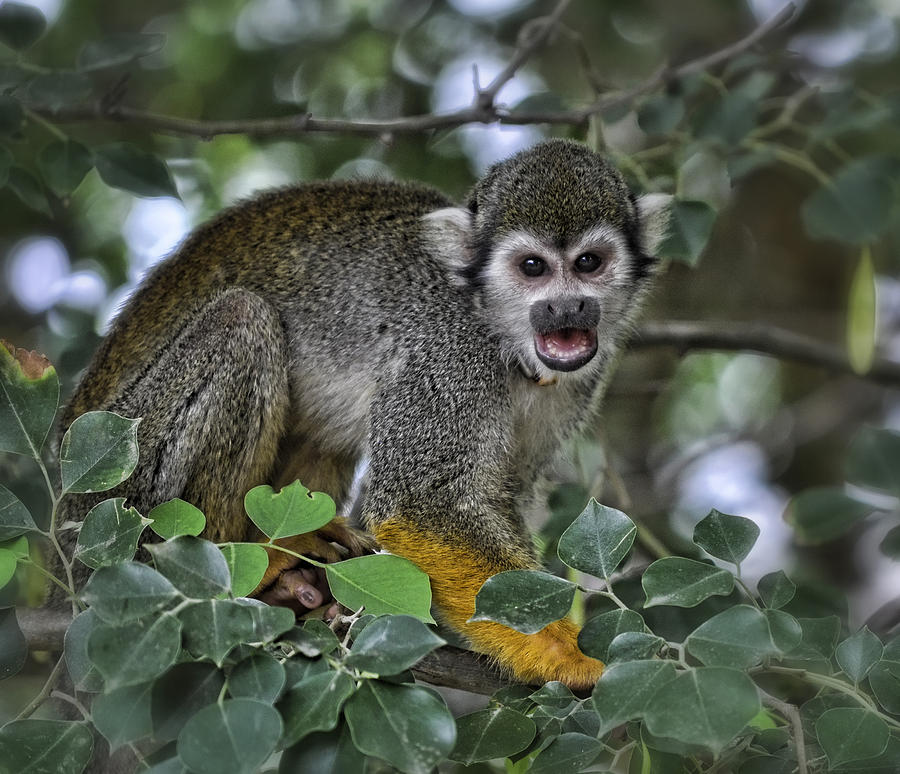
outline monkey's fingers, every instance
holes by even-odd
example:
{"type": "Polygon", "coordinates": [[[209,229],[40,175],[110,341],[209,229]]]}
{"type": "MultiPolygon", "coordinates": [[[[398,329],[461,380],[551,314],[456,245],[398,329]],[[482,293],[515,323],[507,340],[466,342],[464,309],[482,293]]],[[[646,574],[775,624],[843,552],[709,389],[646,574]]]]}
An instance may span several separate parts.
{"type": "Polygon", "coordinates": [[[330,592],[326,583],[320,583],[320,577],[310,568],[305,568],[301,570],[293,570],[282,573],[273,585],[264,591],[260,596],[260,600],[271,605],[289,607],[299,614],[320,606],[330,598],[330,592]]]}
{"type": "MultiPolygon", "coordinates": [[[[316,532],[275,540],[276,544],[298,554],[328,563],[338,562],[352,555],[360,555],[371,551],[362,533],[342,523],[329,530],[330,524],[316,532]]],[[[284,572],[301,567],[308,567],[297,557],[274,548],[266,547],[269,558],[269,563],[265,575],[252,596],[259,597],[271,587],[284,572]]]]}
{"type": "Polygon", "coordinates": [[[354,557],[372,553],[379,548],[378,543],[372,535],[349,525],[346,518],[336,516],[333,520],[318,530],[317,534],[323,536],[329,540],[342,546],[349,552],[349,557],[354,557]]]}

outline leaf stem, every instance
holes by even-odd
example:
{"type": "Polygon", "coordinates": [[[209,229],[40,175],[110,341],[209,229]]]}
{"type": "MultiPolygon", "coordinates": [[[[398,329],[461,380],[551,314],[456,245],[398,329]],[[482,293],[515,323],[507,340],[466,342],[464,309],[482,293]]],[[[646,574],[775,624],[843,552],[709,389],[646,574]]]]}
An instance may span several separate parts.
{"type": "MultiPolygon", "coordinates": [[[[758,609],[762,609],[755,596],[747,585],[740,576],[739,574],[734,575],[735,581],[743,591],[752,604],[758,609]]],[[[738,574],[740,571],[740,567],[738,564],[738,574]]]]}
{"type": "Polygon", "coordinates": [[[56,535],[56,525],[59,505],[64,494],[57,496],[44,461],[38,456],[36,460],[41,471],[51,502],[50,520],[47,531],[44,533],[49,540],[59,558],[66,577],[66,581],[71,592],[71,601],[73,617],[77,616],[83,608],[76,598],[74,578],[72,571],[72,563],[66,555],[61,546],[56,535]]]}
{"type": "Polygon", "coordinates": [[[43,127],[58,139],[64,141],[68,139],[68,136],[60,129],[46,118],[40,114],[31,109],[26,107],[24,110],[25,114],[33,121],[43,127]]]}
{"type": "Polygon", "coordinates": [[[20,560],[23,564],[28,565],[55,584],[69,595],[74,595],[74,589],[73,589],[39,564],[29,558],[20,560]]]}
{"type": "Polygon", "coordinates": [[[91,713],[77,698],[61,691],[52,691],[50,694],[51,697],[57,699],[67,702],[76,708],[85,720],[91,720],[91,713]]]}
{"type": "Polygon", "coordinates": [[[797,774],[808,774],[805,740],[801,717],[796,705],[781,700],[758,687],[762,696],[763,703],[779,712],[791,725],[794,737],[794,743],[797,759],[797,774]]]}
{"type": "Polygon", "coordinates": [[[60,654],[46,681],[41,689],[28,705],[16,716],[16,720],[27,718],[36,710],[51,693],[55,684],[61,673],[65,659],[64,654],[60,654]]]}
{"type": "Polygon", "coordinates": [[[867,696],[843,681],[826,675],[821,675],[807,670],[771,665],[753,671],[787,675],[796,677],[812,684],[833,689],[852,698],[867,709],[877,715],[889,725],[900,730],[900,721],[881,712],[873,701],[867,696]]]}
{"type": "Polygon", "coordinates": [[[322,569],[326,568],[328,564],[303,555],[275,543],[271,538],[268,542],[261,544],[267,547],[280,551],[322,569]]]}

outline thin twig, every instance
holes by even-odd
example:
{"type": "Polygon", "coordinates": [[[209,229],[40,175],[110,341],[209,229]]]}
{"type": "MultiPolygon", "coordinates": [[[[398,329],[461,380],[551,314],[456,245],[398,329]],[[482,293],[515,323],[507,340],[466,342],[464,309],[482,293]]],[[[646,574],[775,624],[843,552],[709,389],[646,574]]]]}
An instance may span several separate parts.
{"type": "Polygon", "coordinates": [[[865,374],[856,374],[845,352],[837,347],[808,336],[763,323],[666,321],[646,323],[639,327],[637,334],[629,345],[632,350],[650,347],[669,346],[681,352],[698,349],[715,350],[741,350],[752,351],[825,369],[832,372],[853,375],[863,379],[890,386],[900,386],[900,364],[883,358],[877,358],[865,374]]]}
{"type": "Polygon", "coordinates": [[[493,108],[495,100],[499,92],[514,76],[533,54],[540,47],[548,40],[552,32],[558,24],[560,19],[570,4],[571,0],[560,0],[554,10],[549,16],[535,19],[529,22],[520,30],[518,45],[511,60],[501,72],[485,87],[479,90],[476,96],[476,103],[485,108],[493,108]]]}
{"type": "Polygon", "coordinates": [[[794,705],[783,701],[761,690],[763,703],[781,713],[784,718],[790,722],[793,732],[798,768],[798,774],[808,774],[805,745],[805,740],[801,717],[798,708],[794,705]]]}
{"type": "Polygon", "coordinates": [[[788,21],[794,13],[794,4],[788,4],[772,18],[755,28],[743,38],[717,51],[690,61],[674,68],[663,66],[642,82],[628,90],[602,96],[586,107],[560,111],[518,111],[511,113],[496,106],[492,97],[515,72],[551,32],[558,14],[566,8],[562,1],[536,35],[520,46],[509,65],[487,86],[477,91],[475,100],[470,107],[443,114],[424,114],[383,120],[373,119],[356,120],[317,118],[308,113],[258,119],[232,120],[200,120],[167,115],[117,105],[91,104],[63,107],[55,111],[43,107],[28,105],[30,109],[56,123],[87,122],[116,122],[139,126],[142,130],[207,139],[220,135],[242,134],[254,137],[278,137],[317,133],[377,137],[451,129],[472,123],[516,125],[549,124],[582,126],[596,113],[631,102],[641,95],[686,76],[721,64],[747,50],[788,21]]]}
{"type": "MultiPolygon", "coordinates": [[[[62,653],[57,660],[40,691],[24,709],[18,714],[16,719],[24,719],[30,717],[34,712],[44,701],[50,694],[61,675],[65,662],[65,658],[62,653]]],[[[58,636],[61,642],[64,635],[64,627],[58,636]]]]}

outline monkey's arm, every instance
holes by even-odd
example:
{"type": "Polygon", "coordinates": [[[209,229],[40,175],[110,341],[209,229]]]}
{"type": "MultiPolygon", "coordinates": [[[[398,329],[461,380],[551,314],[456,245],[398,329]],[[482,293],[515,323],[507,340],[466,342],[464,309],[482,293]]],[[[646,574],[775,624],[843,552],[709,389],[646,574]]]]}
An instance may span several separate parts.
{"type": "Polygon", "coordinates": [[[423,358],[403,369],[430,368],[429,375],[402,373],[385,387],[373,405],[369,496],[365,515],[374,534],[383,547],[414,562],[430,576],[434,602],[444,620],[465,636],[475,648],[492,656],[519,679],[528,682],[558,680],[578,689],[591,686],[599,678],[603,665],[577,649],[577,627],[568,619],[555,622],[531,636],[494,622],[468,622],[474,613],[476,594],[486,579],[502,570],[539,568],[529,537],[513,505],[516,485],[509,434],[508,410],[501,391],[475,374],[460,382],[451,364],[423,358]]]}

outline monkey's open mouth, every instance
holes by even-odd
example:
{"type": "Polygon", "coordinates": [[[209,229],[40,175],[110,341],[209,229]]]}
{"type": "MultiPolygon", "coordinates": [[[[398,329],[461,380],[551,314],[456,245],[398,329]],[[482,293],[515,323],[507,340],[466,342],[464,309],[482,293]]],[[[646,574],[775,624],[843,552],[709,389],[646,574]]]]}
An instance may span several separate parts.
{"type": "Polygon", "coordinates": [[[594,329],[563,328],[545,333],[536,333],[534,339],[535,350],[538,357],[546,366],[553,370],[567,372],[577,370],[589,362],[597,352],[597,335],[594,329]]]}

